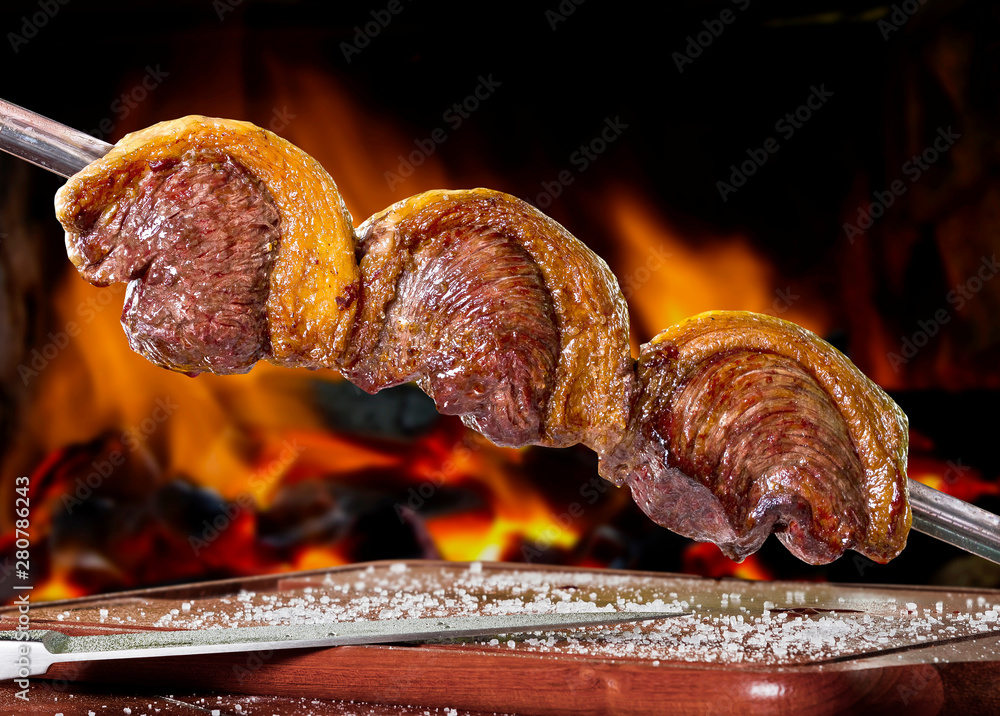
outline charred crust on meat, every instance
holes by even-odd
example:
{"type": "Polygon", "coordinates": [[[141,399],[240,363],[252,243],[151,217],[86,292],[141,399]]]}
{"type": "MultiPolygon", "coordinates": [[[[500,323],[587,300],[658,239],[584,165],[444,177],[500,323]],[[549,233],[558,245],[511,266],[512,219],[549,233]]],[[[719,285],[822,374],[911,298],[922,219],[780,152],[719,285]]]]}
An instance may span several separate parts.
{"type": "Polygon", "coordinates": [[[338,307],[341,310],[345,310],[351,307],[358,298],[360,291],[360,281],[355,281],[345,287],[344,293],[335,299],[338,307]]]}

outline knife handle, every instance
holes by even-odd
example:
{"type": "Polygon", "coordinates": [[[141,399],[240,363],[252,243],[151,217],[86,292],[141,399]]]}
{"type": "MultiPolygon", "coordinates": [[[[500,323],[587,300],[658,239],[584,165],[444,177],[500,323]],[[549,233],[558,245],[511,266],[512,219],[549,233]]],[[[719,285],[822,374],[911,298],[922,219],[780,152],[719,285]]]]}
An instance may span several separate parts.
{"type": "Polygon", "coordinates": [[[37,641],[0,639],[0,682],[15,680],[44,675],[55,659],[42,642],[37,641]]]}

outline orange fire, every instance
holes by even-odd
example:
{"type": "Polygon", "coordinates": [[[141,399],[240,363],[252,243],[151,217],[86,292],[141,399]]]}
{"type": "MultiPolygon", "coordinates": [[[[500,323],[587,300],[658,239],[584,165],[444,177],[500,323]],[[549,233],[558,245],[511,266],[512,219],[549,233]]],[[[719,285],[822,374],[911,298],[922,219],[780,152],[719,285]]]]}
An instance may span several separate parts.
{"type": "Polygon", "coordinates": [[[739,234],[724,236],[694,236],[681,234],[640,190],[623,184],[616,184],[605,191],[604,204],[614,245],[622,249],[611,260],[629,305],[634,325],[643,340],[688,317],[710,310],[745,310],[771,314],[797,323],[823,336],[830,328],[829,318],[795,293],[775,285],[777,278],[768,260],[753,248],[747,236],[739,234]]]}
{"type": "Polygon", "coordinates": [[[985,479],[979,469],[963,464],[962,459],[941,459],[935,456],[933,442],[924,436],[912,432],[911,437],[911,447],[908,463],[908,473],[910,477],[928,486],[956,497],[964,501],[972,503],[983,497],[1000,496],[1000,483],[985,479]]]}
{"type": "Polygon", "coordinates": [[[726,557],[716,545],[711,543],[697,543],[686,549],[684,553],[684,571],[712,578],[731,577],[750,580],[766,580],[773,579],[774,575],[761,563],[757,555],[751,555],[742,562],[738,563],[726,557]]]}

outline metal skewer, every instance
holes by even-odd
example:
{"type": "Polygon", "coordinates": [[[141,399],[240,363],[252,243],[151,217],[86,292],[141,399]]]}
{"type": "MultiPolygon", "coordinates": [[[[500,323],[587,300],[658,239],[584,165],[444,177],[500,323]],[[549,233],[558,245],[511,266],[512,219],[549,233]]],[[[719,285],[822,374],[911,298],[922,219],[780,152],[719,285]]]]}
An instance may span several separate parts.
{"type": "Polygon", "coordinates": [[[909,495],[913,518],[913,529],[1000,565],[1000,516],[987,511],[916,481],[909,479],[909,495]]]}
{"type": "MultiPolygon", "coordinates": [[[[113,146],[84,133],[0,99],[0,149],[68,178],[108,152],[113,146]]],[[[1000,516],[994,514],[910,479],[909,496],[913,517],[913,529],[996,563],[1000,564],[1000,516]]]]}
{"type": "Polygon", "coordinates": [[[108,152],[112,146],[87,134],[0,99],[0,149],[64,177],[68,178],[108,152]]]}

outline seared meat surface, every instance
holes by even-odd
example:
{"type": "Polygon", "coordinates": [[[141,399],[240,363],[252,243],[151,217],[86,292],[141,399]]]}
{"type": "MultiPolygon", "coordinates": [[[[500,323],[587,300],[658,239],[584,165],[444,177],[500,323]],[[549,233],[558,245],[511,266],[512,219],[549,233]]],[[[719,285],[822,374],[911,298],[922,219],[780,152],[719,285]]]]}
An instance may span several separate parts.
{"type": "Polygon", "coordinates": [[[79,272],[97,286],[126,281],[129,288],[121,320],[132,349],[158,365],[185,372],[242,373],[269,354],[269,335],[265,308],[270,278],[279,245],[279,214],[267,190],[237,162],[225,156],[201,155],[186,161],[159,162],[135,178],[136,190],[125,199],[97,215],[82,217],[72,238],[77,253],[87,258],[79,272]]]}
{"type": "Polygon", "coordinates": [[[778,318],[743,312],[712,312],[684,321],[642,347],[639,363],[639,395],[628,440],[602,467],[605,475],[629,486],[637,503],[654,521],[688,537],[717,543],[729,557],[739,560],[756,551],[772,531],[800,559],[815,564],[830,562],[852,548],[879,562],[886,562],[904,548],[911,518],[906,498],[907,419],[898,407],[837,351],[813,334],[778,318]]]}
{"type": "Polygon", "coordinates": [[[529,444],[564,446],[582,442],[600,452],[619,442],[625,431],[634,378],[629,348],[626,306],[615,279],[605,264],[564,228],[517,198],[483,188],[466,191],[432,191],[407,199],[372,217],[359,228],[358,252],[362,281],[359,316],[352,335],[350,357],[340,369],[355,384],[370,392],[415,379],[444,413],[461,415],[466,423],[500,445],[517,446],[529,444]]]}
{"type": "MultiPolygon", "coordinates": [[[[415,380],[434,399],[441,413],[462,415],[469,425],[501,445],[524,445],[544,439],[545,406],[556,372],[559,344],[552,304],[536,264],[519,244],[488,226],[455,226],[444,217],[428,227],[426,240],[414,242],[408,269],[397,278],[394,297],[386,309],[372,350],[366,350],[347,372],[354,384],[368,391],[415,380]]],[[[376,291],[364,269],[362,275],[365,301],[376,291]]],[[[386,236],[375,232],[368,240],[373,243],[386,236]]],[[[361,243],[360,252],[363,257],[369,245],[361,243]]]]}

